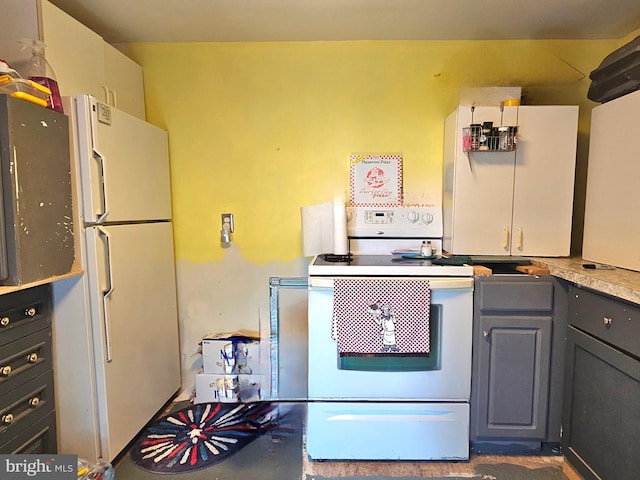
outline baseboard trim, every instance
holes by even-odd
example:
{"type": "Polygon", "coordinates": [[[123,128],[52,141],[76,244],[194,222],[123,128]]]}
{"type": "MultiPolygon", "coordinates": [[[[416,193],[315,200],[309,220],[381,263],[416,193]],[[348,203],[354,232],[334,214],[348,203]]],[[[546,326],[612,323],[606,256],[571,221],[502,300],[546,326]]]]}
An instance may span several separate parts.
{"type": "Polygon", "coordinates": [[[563,461],[563,472],[566,477],[570,480],[584,480],[584,479],[573,466],[568,462],[566,458],[563,461]]]}

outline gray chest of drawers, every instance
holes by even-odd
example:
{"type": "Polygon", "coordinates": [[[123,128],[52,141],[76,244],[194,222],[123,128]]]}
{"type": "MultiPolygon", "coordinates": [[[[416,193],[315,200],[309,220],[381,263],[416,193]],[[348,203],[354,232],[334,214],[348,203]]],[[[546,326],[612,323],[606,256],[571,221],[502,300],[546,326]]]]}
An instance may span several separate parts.
{"type": "Polygon", "coordinates": [[[51,293],[49,284],[5,294],[0,296],[0,453],[7,454],[56,453],[56,427],[53,382],[52,355],[52,320],[51,293]]]}

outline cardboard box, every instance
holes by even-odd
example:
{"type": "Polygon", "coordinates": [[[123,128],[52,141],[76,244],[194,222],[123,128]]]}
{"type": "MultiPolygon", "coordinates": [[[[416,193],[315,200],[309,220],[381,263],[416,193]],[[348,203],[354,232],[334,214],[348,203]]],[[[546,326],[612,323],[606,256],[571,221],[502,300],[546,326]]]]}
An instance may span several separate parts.
{"type": "Polygon", "coordinates": [[[260,344],[258,338],[250,337],[246,335],[239,335],[235,333],[227,334],[216,334],[208,336],[202,339],[202,349],[203,369],[204,373],[211,374],[251,374],[260,372],[260,344]]]}
{"type": "Polygon", "coordinates": [[[262,399],[262,387],[266,385],[266,375],[230,375],[208,374],[204,373],[202,374],[196,374],[196,396],[195,403],[228,402],[240,402],[257,401],[262,399]]]}
{"type": "Polygon", "coordinates": [[[522,94],[522,87],[462,87],[461,90],[459,103],[462,105],[489,106],[500,106],[503,101],[513,99],[521,100],[522,94]]]}
{"type": "Polygon", "coordinates": [[[350,159],[350,198],[351,206],[385,206],[402,204],[402,180],[403,158],[401,154],[364,154],[351,154],[350,159]]]}

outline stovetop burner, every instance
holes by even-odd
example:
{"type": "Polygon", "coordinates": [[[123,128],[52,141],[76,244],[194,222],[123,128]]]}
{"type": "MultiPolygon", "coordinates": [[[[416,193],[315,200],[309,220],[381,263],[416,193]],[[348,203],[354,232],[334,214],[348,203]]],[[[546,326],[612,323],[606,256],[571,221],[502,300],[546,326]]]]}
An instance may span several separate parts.
{"type": "Polygon", "coordinates": [[[344,254],[340,254],[326,253],[328,254],[323,254],[318,257],[320,257],[324,259],[324,261],[333,263],[338,262],[342,263],[346,262],[350,262],[353,256],[351,253],[344,254]]]}

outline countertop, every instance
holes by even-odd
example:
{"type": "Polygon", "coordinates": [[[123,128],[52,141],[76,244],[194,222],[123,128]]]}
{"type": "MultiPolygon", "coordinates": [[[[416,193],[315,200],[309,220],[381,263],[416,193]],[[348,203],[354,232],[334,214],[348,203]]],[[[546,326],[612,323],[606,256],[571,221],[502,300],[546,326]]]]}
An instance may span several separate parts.
{"type": "Polygon", "coordinates": [[[538,257],[530,259],[533,264],[546,267],[550,270],[551,275],[570,281],[578,285],[590,288],[622,299],[640,305],[640,272],[619,268],[608,270],[596,269],[592,270],[583,268],[582,264],[594,262],[587,261],[579,257],[567,257],[559,258],[538,257]]]}

